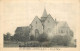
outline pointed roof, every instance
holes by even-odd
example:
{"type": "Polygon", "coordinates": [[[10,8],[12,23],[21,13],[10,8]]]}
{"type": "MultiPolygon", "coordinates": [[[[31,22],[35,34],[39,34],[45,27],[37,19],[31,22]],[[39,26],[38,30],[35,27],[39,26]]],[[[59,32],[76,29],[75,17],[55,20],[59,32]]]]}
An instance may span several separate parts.
{"type": "Polygon", "coordinates": [[[48,17],[52,17],[49,13],[48,16],[48,17]]]}
{"type": "Polygon", "coordinates": [[[35,21],[40,21],[41,22],[39,18],[37,17],[39,16],[35,16],[35,17],[31,23],[32,25],[34,22],[35,21]]]}
{"type": "Polygon", "coordinates": [[[45,8],[42,16],[43,17],[47,17],[47,12],[45,8]]]}

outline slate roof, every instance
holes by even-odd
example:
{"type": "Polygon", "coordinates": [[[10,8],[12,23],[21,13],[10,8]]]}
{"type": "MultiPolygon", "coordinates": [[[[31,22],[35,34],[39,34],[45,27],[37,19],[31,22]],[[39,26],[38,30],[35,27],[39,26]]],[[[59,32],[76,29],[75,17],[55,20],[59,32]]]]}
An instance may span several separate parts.
{"type": "Polygon", "coordinates": [[[30,29],[28,26],[24,26],[26,27],[17,27],[15,31],[16,32],[20,31],[18,32],[24,32],[30,29]]]}

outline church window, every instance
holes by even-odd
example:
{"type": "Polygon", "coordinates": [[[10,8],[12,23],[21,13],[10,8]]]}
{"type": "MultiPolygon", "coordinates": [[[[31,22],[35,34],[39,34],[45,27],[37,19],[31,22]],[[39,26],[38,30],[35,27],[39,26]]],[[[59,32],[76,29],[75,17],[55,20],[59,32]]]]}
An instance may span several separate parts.
{"type": "Polygon", "coordinates": [[[37,25],[37,20],[36,23],[37,25]]]}

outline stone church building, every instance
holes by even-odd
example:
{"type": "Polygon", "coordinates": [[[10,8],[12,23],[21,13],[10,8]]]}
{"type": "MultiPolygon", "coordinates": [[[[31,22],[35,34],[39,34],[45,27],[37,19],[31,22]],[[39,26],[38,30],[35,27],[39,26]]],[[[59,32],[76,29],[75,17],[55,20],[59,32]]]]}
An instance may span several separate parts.
{"type": "Polygon", "coordinates": [[[47,34],[49,38],[50,38],[56,35],[62,35],[62,36],[66,35],[73,36],[73,32],[72,31],[69,27],[67,23],[67,22],[62,21],[60,22],[61,21],[56,21],[56,19],[52,19],[54,18],[49,14],[48,15],[46,9],[44,9],[43,13],[41,17],[42,18],[38,18],[38,16],[35,16],[35,17],[32,22],[29,26],[29,28],[23,27],[18,27],[15,32],[16,33],[17,31],[17,34],[21,32],[20,30],[18,33],[18,29],[21,29],[25,31],[30,28],[30,31],[29,36],[33,35],[34,37],[38,37],[38,35],[43,33],[47,34]]]}
{"type": "Polygon", "coordinates": [[[47,34],[50,38],[54,36],[55,35],[63,35],[61,36],[68,34],[66,35],[70,35],[73,34],[72,30],[71,30],[66,22],[59,22],[55,20],[57,19],[53,19],[53,18],[49,13],[48,15],[45,8],[44,11],[41,17],[42,18],[38,18],[38,16],[35,16],[35,17],[31,24],[30,23],[31,32],[30,30],[30,35],[35,35],[33,36],[38,37],[38,35],[43,33],[47,34]]]}

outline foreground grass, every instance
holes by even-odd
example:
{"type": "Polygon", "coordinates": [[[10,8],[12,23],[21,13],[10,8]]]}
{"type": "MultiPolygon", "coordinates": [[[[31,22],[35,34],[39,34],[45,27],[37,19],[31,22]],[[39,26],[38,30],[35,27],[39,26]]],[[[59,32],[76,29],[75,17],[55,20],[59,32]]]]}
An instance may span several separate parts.
{"type": "Polygon", "coordinates": [[[53,43],[47,42],[39,43],[41,42],[35,41],[30,41],[23,43],[25,42],[21,42],[11,41],[4,41],[4,47],[62,47],[60,48],[64,47],[68,48],[66,47],[76,47],[74,46],[69,46],[57,45],[53,43]]]}

